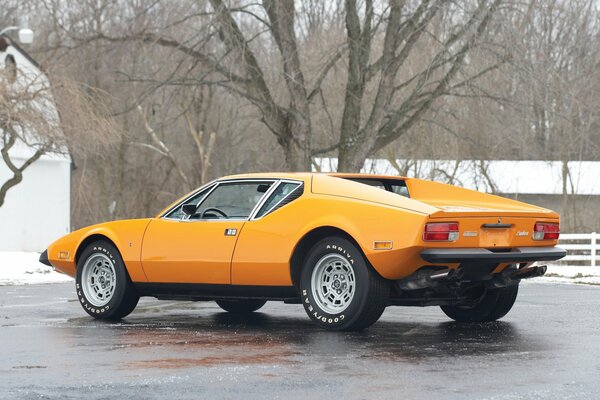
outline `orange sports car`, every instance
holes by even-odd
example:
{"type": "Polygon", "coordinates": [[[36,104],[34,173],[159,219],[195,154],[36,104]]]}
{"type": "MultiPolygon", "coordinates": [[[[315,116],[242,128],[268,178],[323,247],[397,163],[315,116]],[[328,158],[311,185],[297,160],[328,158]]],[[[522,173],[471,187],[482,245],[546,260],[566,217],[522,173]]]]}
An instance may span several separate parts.
{"type": "Polygon", "coordinates": [[[440,183],[404,177],[354,174],[285,173],[233,175],[213,181],[178,200],[153,218],[107,222],[75,231],[54,242],[40,257],[40,261],[76,279],[76,291],[81,305],[91,316],[101,319],[118,319],[132,313],[141,295],[172,300],[216,301],[224,310],[235,313],[249,313],[257,310],[270,300],[302,304],[310,318],[324,328],[335,330],[357,330],[373,325],[388,305],[423,306],[436,305],[453,320],[469,322],[494,321],[506,315],[516,300],[520,280],[543,275],[547,269],[535,262],[557,260],[565,256],[565,250],[555,247],[560,232],[557,212],[520,202],[440,183]]]}

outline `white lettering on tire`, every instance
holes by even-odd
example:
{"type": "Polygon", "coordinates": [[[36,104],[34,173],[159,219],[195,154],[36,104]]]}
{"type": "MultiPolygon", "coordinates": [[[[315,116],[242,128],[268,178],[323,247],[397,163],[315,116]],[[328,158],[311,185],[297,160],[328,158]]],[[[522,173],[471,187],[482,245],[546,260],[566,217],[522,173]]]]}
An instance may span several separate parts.
{"type": "MultiPolygon", "coordinates": [[[[80,284],[76,282],[76,288],[78,296],[84,308],[94,314],[102,314],[106,312],[110,309],[110,305],[106,305],[100,309],[90,306],[87,302],[87,300],[81,290],[80,284]]],[[[116,263],[116,261],[110,251],[105,248],[98,246],[94,246],[93,251],[96,252],[101,252],[108,256],[112,261],[116,263]]]]}

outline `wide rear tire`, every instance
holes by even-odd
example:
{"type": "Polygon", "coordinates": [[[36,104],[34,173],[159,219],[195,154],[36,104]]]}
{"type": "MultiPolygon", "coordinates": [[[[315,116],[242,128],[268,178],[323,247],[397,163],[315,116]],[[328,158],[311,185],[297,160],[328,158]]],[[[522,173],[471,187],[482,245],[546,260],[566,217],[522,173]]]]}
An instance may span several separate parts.
{"type": "Polygon", "coordinates": [[[442,311],[449,317],[458,322],[486,322],[495,321],[505,316],[510,311],[516,300],[518,293],[518,285],[514,285],[503,288],[493,289],[485,289],[479,301],[476,305],[471,307],[461,306],[441,306],[442,311]]]}
{"type": "Polygon", "coordinates": [[[244,314],[253,312],[258,310],[266,304],[265,300],[246,299],[244,300],[216,300],[217,305],[226,311],[231,313],[238,314],[244,314]]]}
{"type": "Polygon", "coordinates": [[[118,320],[130,314],[136,306],[139,300],[139,295],[134,288],[120,254],[116,247],[107,241],[100,240],[89,244],[83,251],[77,263],[76,290],[81,305],[88,314],[97,319],[103,319],[118,320]]]}
{"type": "Polygon", "coordinates": [[[318,325],[329,330],[357,331],[369,327],[379,319],[388,302],[390,286],[368,263],[360,250],[349,240],[338,237],[328,237],[315,244],[308,253],[300,276],[300,289],[302,302],[309,317],[318,325]]]}

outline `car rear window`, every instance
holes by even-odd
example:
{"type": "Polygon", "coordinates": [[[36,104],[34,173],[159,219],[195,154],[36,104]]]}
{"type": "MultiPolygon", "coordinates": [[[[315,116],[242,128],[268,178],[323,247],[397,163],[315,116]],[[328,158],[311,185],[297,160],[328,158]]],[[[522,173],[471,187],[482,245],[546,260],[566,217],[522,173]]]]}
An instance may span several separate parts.
{"type": "Polygon", "coordinates": [[[352,181],[364,184],[375,187],[409,198],[410,196],[408,189],[404,180],[390,179],[364,178],[344,178],[352,181]]]}
{"type": "Polygon", "coordinates": [[[302,194],[303,184],[300,182],[281,182],[260,209],[256,215],[256,219],[274,211],[297,198],[302,194]]]}

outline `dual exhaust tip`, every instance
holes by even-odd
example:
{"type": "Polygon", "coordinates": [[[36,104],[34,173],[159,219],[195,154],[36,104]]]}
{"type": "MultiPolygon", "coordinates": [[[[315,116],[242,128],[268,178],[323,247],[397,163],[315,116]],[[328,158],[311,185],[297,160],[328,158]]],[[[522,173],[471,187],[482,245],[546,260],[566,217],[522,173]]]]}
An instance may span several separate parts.
{"type": "Polygon", "coordinates": [[[461,280],[463,278],[465,271],[459,268],[457,269],[431,270],[420,270],[405,278],[396,282],[396,286],[401,290],[405,290],[405,291],[422,289],[439,285],[444,282],[457,281],[461,280]]]}
{"type": "MultiPolygon", "coordinates": [[[[459,281],[463,280],[466,272],[466,267],[460,267],[456,269],[430,270],[421,270],[416,272],[408,277],[396,282],[396,286],[402,290],[417,290],[432,287],[446,282],[459,281]]],[[[529,266],[520,269],[510,268],[506,268],[502,273],[494,275],[490,280],[488,273],[482,275],[482,282],[488,281],[495,287],[509,286],[523,279],[527,279],[542,276],[547,272],[547,266],[529,266]]],[[[475,282],[478,279],[468,279],[475,282]]],[[[470,270],[469,278],[473,275],[470,270]]]]}
{"type": "Polygon", "coordinates": [[[547,270],[547,266],[544,265],[540,266],[531,266],[519,269],[518,269],[510,274],[510,278],[513,280],[517,280],[526,279],[543,276],[547,270]]]}

